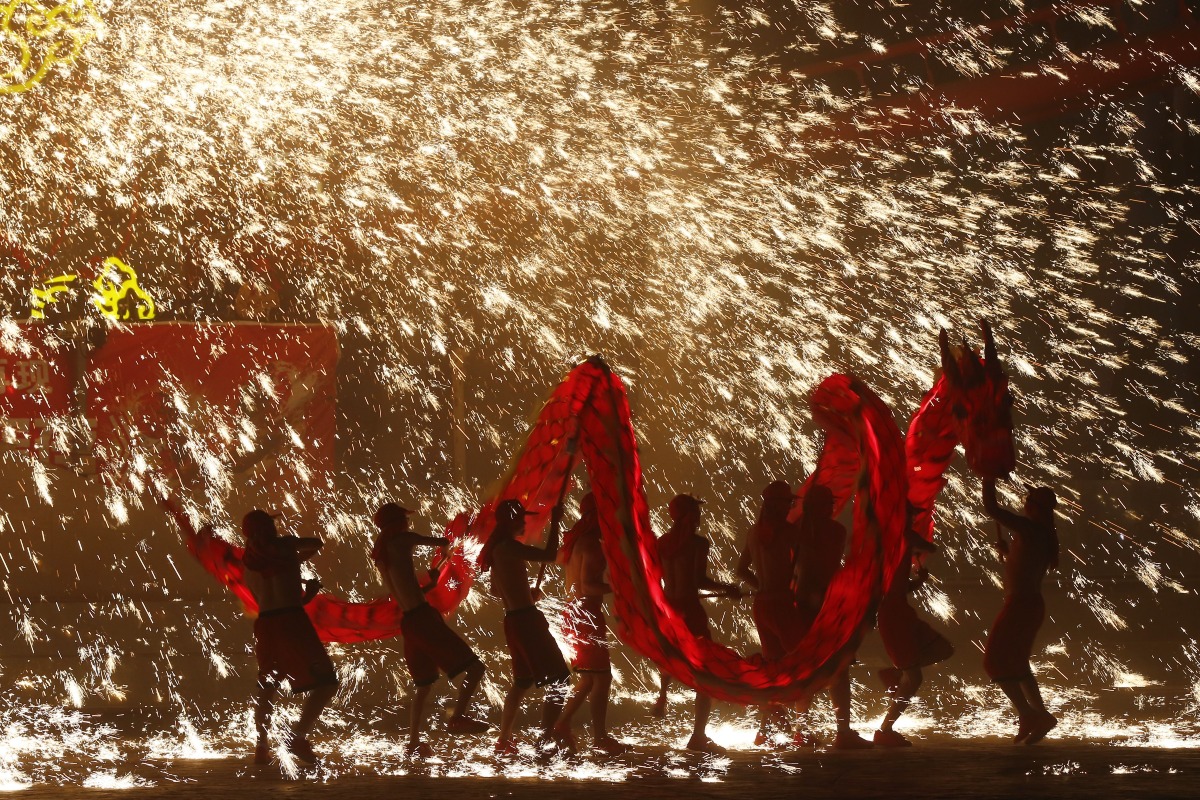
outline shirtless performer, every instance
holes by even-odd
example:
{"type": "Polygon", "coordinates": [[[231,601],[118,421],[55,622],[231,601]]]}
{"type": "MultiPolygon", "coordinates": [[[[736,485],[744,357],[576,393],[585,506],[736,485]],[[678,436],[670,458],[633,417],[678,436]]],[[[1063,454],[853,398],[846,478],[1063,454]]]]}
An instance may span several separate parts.
{"type": "Polygon", "coordinates": [[[1030,664],[1035,637],[1044,619],[1045,607],[1041,591],[1042,582],[1048,570],[1058,566],[1058,542],[1053,513],[1058,499],[1049,487],[1036,487],[1028,493],[1022,515],[998,506],[994,479],[984,479],[983,484],[983,503],[986,513],[998,523],[997,549],[1005,566],[1005,602],[991,629],[984,652],[984,669],[1009,697],[1019,717],[1018,733],[1014,739],[1016,743],[1034,744],[1042,740],[1057,724],[1057,719],[1047,711],[1030,664]],[[1004,527],[1012,533],[1011,539],[1003,534],[1004,527]]]}
{"type": "Polygon", "coordinates": [[[544,549],[520,542],[517,537],[524,528],[524,518],[530,514],[517,499],[503,501],[496,507],[496,527],[481,553],[482,568],[492,572],[492,587],[505,608],[504,627],[513,670],[513,683],[504,700],[499,737],[495,749],[498,756],[513,756],[517,751],[513,731],[522,700],[535,683],[545,688],[541,728],[543,741],[550,737],[563,708],[570,673],[542,612],[537,608],[529,582],[527,562],[554,562],[558,552],[562,507],[554,508],[548,540],[544,549]]]}
{"type": "MultiPolygon", "coordinates": [[[[784,658],[803,637],[795,594],[791,581],[799,543],[799,527],[787,520],[794,498],[790,486],[785,481],[774,481],[762,491],[763,504],[757,521],[750,530],[736,570],[736,576],[754,590],[753,616],[762,647],[763,658],[773,661],[784,658]]],[[[755,740],[756,745],[771,744],[774,728],[787,726],[786,708],[773,704],[762,707],[760,728],[755,740]]]]}
{"type": "MultiPolygon", "coordinates": [[[[440,613],[428,603],[417,579],[414,562],[414,550],[419,547],[446,547],[450,541],[443,537],[426,537],[413,532],[409,525],[410,511],[394,503],[386,503],[375,512],[374,521],[380,531],[371,555],[391,595],[404,612],[401,622],[405,660],[416,687],[412,704],[407,748],[410,755],[423,758],[431,756],[433,752],[421,740],[425,704],[441,670],[451,679],[464,674],[454,711],[445,726],[450,733],[482,733],[487,731],[488,725],[467,715],[472,698],[484,674],[484,665],[468,645],[448,627],[440,613]]],[[[428,588],[437,586],[434,580],[428,588]]]]}
{"type": "MultiPolygon", "coordinates": [[[[930,575],[920,559],[936,547],[919,536],[909,527],[906,531],[906,550],[902,562],[904,570],[897,573],[880,603],[877,614],[879,634],[886,651],[894,666],[880,671],[879,676],[889,693],[891,701],[880,728],[874,734],[873,743],[882,747],[908,747],[912,743],[892,727],[907,708],[923,680],[922,668],[948,659],[954,652],[953,644],[918,616],[908,601],[908,593],[920,587],[930,575]],[[914,565],[918,567],[910,577],[914,565]]],[[[910,509],[909,524],[914,510],[910,509]]]]}
{"type": "MultiPolygon", "coordinates": [[[[698,534],[702,502],[689,495],[681,494],[673,498],[668,509],[673,522],[672,528],[657,541],[664,577],[664,592],[668,601],[684,620],[690,632],[697,637],[711,638],[707,615],[701,602],[699,591],[706,591],[730,597],[741,597],[737,585],[716,581],[707,573],[710,542],[698,534]]],[[[695,714],[692,734],[686,748],[693,751],[719,754],[725,751],[707,737],[706,728],[712,705],[711,697],[697,690],[695,702],[695,714]]],[[[659,702],[664,708],[668,682],[663,675],[659,702]]]]}
{"type": "Polygon", "coordinates": [[[317,758],[307,738],[322,711],[336,692],[338,681],[334,667],[304,608],[321,587],[317,580],[301,580],[301,564],[316,554],[324,544],[320,539],[278,535],[274,517],[257,508],[244,516],[241,527],[247,544],[243,557],[246,584],[259,604],[259,614],[254,624],[255,650],[259,668],[259,691],[255,719],[257,734],[255,762],[261,764],[270,761],[267,734],[274,701],[281,681],[287,679],[293,694],[308,693],[287,746],[292,755],[306,763],[314,763],[317,758]]]}
{"type": "Polygon", "coordinates": [[[628,749],[608,733],[606,722],[612,676],[611,663],[607,642],[607,629],[603,606],[604,595],[611,593],[612,589],[605,579],[607,565],[602,548],[594,494],[588,492],[581,501],[581,518],[566,535],[559,556],[559,561],[565,564],[565,583],[572,596],[565,615],[575,649],[571,665],[577,676],[577,682],[554,728],[555,739],[574,749],[574,742],[571,732],[571,719],[585,702],[590,703],[592,722],[592,741],[595,748],[611,755],[623,753],[628,749]]]}
{"type": "MultiPolygon", "coordinates": [[[[846,543],[846,528],[832,518],[834,499],[831,491],[823,485],[813,484],[804,496],[803,515],[800,525],[800,541],[793,579],[797,590],[798,634],[802,639],[813,624],[823,604],[829,586],[841,565],[846,543]]],[[[848,664],[835,675],[829,687],[829,692],[837,723],[836,737],[833,745],[835,749],[867,749],[873,746],[871,742],[863,738],[850,727],[851,705],[851,683],[848,664]]],[[[796,741],[807,743],[809,738],[801,732],[796,741]]]]}

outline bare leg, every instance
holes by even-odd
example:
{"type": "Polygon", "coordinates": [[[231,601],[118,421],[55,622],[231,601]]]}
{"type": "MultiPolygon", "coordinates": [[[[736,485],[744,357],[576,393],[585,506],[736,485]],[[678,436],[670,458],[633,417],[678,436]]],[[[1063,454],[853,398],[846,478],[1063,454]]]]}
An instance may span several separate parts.
{"type": "Polygon", "coordinates": [[[997,685],[1001,688],[1012,703],[1014,708],[1020,718],[1024,719],[1029,717],[1033,711],[1033,709],[1021,688],[1021,679],[997,680],[997,685]]]}
{"type": "Polygon", "coordinates": [[[507,748],[511,745],[513,730],[522,700],[530,688],[530,684],[514,683],[506,695],[502,709],[499,737],[497,751],[507,748]]]}
{"type": "Polygon", "coordinates": [[[1038,711],[1046,712],[1046,708],[1036,678],[1032,674],[1019,680],[1018,684],[1030,707],[1038,711]]]}
{"type": "Polygon", "coordinates": [[[759,708],[760,728],[755,740],[755,744],[770,744],[771,736],[777,731],[786,731],[788,727],[788,716],[787,709],[780,704],[770,703],[759,708]]]}
{"type": "Polygon", "coordinates": [[[543,735],[551,735],[555,724],[563,712],[570,686],[568,679],[562,682],[548,685],[544,688],[544,692],[541,727],[543,735]]]}
{"type": "Polygon", "coordinates": [[[420,744],[421,732],[425,714],[425,706],[432,689],[432,684],[415,687],[410,714],[409,739],[409,749],[415,748],[420,744]]]}
{"type": "Polygon", "coordinates": [[[607,711],[612,677],[611,673],[598,673],[588,694],[592,720],[593,742],[600,742],[609,738],[607,727],[607,711]]]}
{"type": "Polygon", "coordinates": [[[288,745],[289,752],[298,759],[311,764],[318,760],[308,740],[308,736],[323,710],[336,693],[337,689],[336,683],[316,686],[308,692],[301,709],[300,717],[293,726],[291,739],[288,745]]]}
{"type": "Polygon", "coordinates": [[[667,695],[670,682],[668,677],[664,674],[660,672],[660,687],[658,696],[651,712],[653,717],[658,718],[664,717],[667,705],[667,695]]]}
{"type": "Polygon", "coordinates": [[[471,701],[481,681],[485,671],[484,665],[480,662],[476,662],[467,669],[456,700],[455,709],[451,719],[467,719],[471,701]]]}
{"type": "Polygon", "coordinates": [[[572,718],[589,698],[589,694],[592,690],[596,682],[596,673],[581,672],[579,678],[554,727],[556,736],[570,736],[572,718]]]}
{"type": "Polygon", "coordinates": [[[834,710],[839,736],[844,731],[850,731],[851,703],[851,683],[848,668],[844,668],[837,673],[830,685],[829,690],[830,697],[834,710]]]}
{"type": "Polygon", "coordinates": [[[873,746],[871,742],[861,737],[851,727],[851,684],[848,666],[841,670],[834,678],[829,690],[837,724],[837,733],[835,738],[834,747],[838,749],[866,749],[873,746]]]}
{"type": "Polygon", "coordinates": [[[1019,731],[1015,741],[1027,744],[1035,744],[1043,739],[1058,723],[1057,719],[1046,710],[1036,679],[1031,675],[1012,681],[1001,682],[1001,686],[1016,706],[1016,701],[1006,684],[1012,684],[1014,690],[1023,700],[1027,711],[1021,714],[1019,731]]]}
{"type": "Polygon", "coordinates": [[[902,671],[900,679],[892,695],[890,707],[887,711],[880,729],[884,731],[891,731],[894,724],[909,706],[912,698],[916,693],[923,681],[923,675],[920,667],[914,667],[902,671]]]}
{"type": "Polygon", "coordinates": [[[704,693],[697,691],[695,703],[695,715],[692,735],[687,744],[687,749],[695,751],[713,753],[722,753],[725,751],[709,739],[707,735],[707,724],[711,713],[712,703],[711,697],[704,693]]]}
{"type": "Polygon", "coordinates": [[[306,739],[314,726],[321,713],[336,693],[338,687],[334,684],[318,686],[309,691],[302,707],[301,714],[293,729],[293,736],[298,739],[306,739]]]}
{"type": "Polygon", "coordinates": [[[262,681],[259,685],[259,690],[256,698],[255,717],[255,723],[257,738],[255,756],[255,762],[261,764],[269,763],[270,758],[268,740],[269,729],[274,700],[278,692],[278,686],[271,682],[262,681]]]}

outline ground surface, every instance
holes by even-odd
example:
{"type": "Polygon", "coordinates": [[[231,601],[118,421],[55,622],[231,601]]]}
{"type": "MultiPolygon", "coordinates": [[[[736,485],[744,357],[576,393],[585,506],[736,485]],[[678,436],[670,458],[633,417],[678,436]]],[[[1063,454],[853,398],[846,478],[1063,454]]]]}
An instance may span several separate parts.
{"type": "Polygon", "coordinates": [[[96,787],[34,785],[18,795],[29,798],[81,795],[96,798],[195,798],[320,796],[330,798],[412,797],[424,800],[515,797],[628,798],[700,797],[704,798],[963,797],[1032,796],[1079,798],[1195,797],[1200,790],[1200,749],[1161,749],[1058,741],[1031,747],[1012,746],[994,739],[978,742],[926,740],[910,750],[845,753],[816,751],[785,753],[741,752],[726,758],[698,757],[662,748],[648,748],[615,760],[596,757],[538,765],[529,760],[498,770],[486,760],[447,758],[445,762],[413,767],[403,762],[397,753],[375,765],[363,761],[350,768],[333,764],[293,779],[284,778],[278,766],[254,767],[245,759],[143,761],[116,767],[109,786],[99,779],[96,787]]]}

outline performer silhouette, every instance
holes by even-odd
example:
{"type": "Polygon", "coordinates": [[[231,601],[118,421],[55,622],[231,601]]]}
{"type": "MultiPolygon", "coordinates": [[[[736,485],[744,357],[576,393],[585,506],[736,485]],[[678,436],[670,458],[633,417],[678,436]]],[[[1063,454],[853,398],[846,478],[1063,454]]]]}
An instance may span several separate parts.
{"type": "MultiPolygon", "coordinates": [[[[736,597],[741,593],[736,585],[717,581],[707,574],[710,541],[698,534],[702,502],[689,495],[681,494],[673,498],[668,509],[673,522],[672,528],[658,540],[658,550],[662,564],[666,599],[684,620],[690,632],[697,637],[711,638],[707,615],[701,602],[700,590],[736,597]]],[[[723,749],[708,738],[706,728],[712,705],[712,698],[697,690],[695,700],[695,712],[693,730],[686,749],[700,752],[723,753],[723,749]]],[[[663,675],[659,701],[664,707],[668,681],[663,675]]]]}
{"type": "Polygon", "coordinates": [[[482,568],[492,571],[492,587],[505,608],[504,629],[512,664],[513,683],[504,700],[499,737],[495,748],[498,756],[512,756],[517,752],[513,731],[522,700],[535,683],[545,688],[540,739],[547,743],[564,705],[570,673],[542,612],[537,608],[529,582],[527,562],[554,562],[558,551],[562,508],[556,505],[553,513],[548,540],[544,549],[522,543],[515,538],[523,530],[525,517],[532,514],[516,499],[501,502],[496,508],[496,527],[481,553],[482,568]]]}
{"type": "Polygon", "coordinates": [[[574,649],[571,665],[577,676],[577,682],[554,728],[555,737],[573,750],[575,745],[571,732],[571,718],[585,702],[590,703],[593,747],[610,754],[619,754],[626,751],[626,747],[607,732],[607,711],[612,680],[611,662],[607,642],[607,629],[603,607],[603,597],[613,591],[605,578],[607,566],[601,545],[600,530],[594,495],[588,492],[581,500],[581,518],[566,535],[559,554],[559,561],[565,564],[565,583],[572,596],[565,613],[566,626],[574,649]]]}
{"type": "MultiPolygon", "coordinates": [[[[421,740],[425,704],[441,670],[450,679],[463,675],[454,711],[446,724],[450,733],[482,733],[488,730],[488,723],[468,717],[471,700],[484,674],[484,665],[466,642],[448,627],[441,614],[427,602],[417,577],[414,562],[414,550],[419,547],[445,547],[450,543],[446,538],[421,536],[410,529],[410,511],[394,503],[386,503],[375,512],[374,521],[380,531],[371,555],[391,595],[404,612],[401,622],[405,660],[416,687],[411,710],[408,750],[411,755],[424,758],[433,753],[421,740]]],[[[428,590],[437,586],[436,575],[432,575],[428,590]]]]}
{"type": "MultiPolygon", "coordinates": [[[[897,573],[880,603],[877,620],[880,637],[894,667],[879,671],[879,676],[890,696],[891,701],[880,728],[874,733],[873,742],[881,747],[906,747],[912,744],[892,727],[908,707],[923,680],[922,668],[948,659],[954,652],[953,644],[918,616],[908,601],[908,594],[922,585],[930,575],[923,564],[924,556],[935,549],[933,545],[914,533],[909,526],[906,530],[906,548],[903,560],[903,571],[897,573]]],[[[909,508],[908,523],[912,522],[914,509],[909,508]]]]}
{"type": "MultiPolygon", "coordinates": [[[[847,530],[833,518],[834,496],[828,488],[820,484],[814,484],[808,489],[803,502],[803,514],[800,524],[800,540],[793,578],[797,593],[800,638],[807,634],[823,605],[828,588],[841,564],[845,549],[847,530]]],[[[850,727],[851,709],[851,683],[848,664],[837,672],[828,688],[837,724],[837,731],[833,746],[837,749],[864,749],[872,747],[872,743],[862,737],[850,727]]],[[[800,732],[796,737],[797,744],[809,744],[811,740],[806,733],[800,732]]]]}
{"type": "MultiPolygon", "coordinates": [[[[796,646],[805,633],[792,585],[793,565],[796,561],[800,542],[800,531],[798,526],[788,521],[788,515],[795,497],[789,485],[783,481],[774,481],[762,491],[762,505],[758,519],[749,531],[736,571],[737,576],[754,590],[753,616],[761,644],[763,657],[769,660],[781,660],[796,646]]],[[[788,727],[786,708],[775,703],[761,708],[760,728],[755,739],[756,745],[772,744],[775,731],[788,727]]]]}
{"type": "Polygon", "coordinates": [[[1042,740],[1057,724],[1057,720],[1046,708],[1030,664],[1035,637],[1044,619],[1045,607],[1041,586],[1047,571],[1058,566],[1059,545],[1053,515],[1057,500],[1055,493],[1049,487],[1038,487],[1028,492],[1022,515],[998,506],[994,479],[983,479],[983,508],[998,524],[996,546],[1005,567],[1004,585],[1005,597],[1004,604],[989,633],[984,656],[984,669],[1008,696],[1018,714],[1018,732],[1014,738],[1017,743],[1034,744],[1042,740]],[[1004,534],[1004,528],[1011,532],[1011,538],[1004,534]]]}

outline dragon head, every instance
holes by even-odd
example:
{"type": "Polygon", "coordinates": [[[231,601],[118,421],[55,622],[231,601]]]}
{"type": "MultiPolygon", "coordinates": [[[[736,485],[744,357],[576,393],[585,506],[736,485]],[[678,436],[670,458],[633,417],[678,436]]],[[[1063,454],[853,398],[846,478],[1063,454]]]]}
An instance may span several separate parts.
{"type": "Polygon", "coordinates": [[[984,477],[1005,478],[1015,467],[1012,412],[1013,399],[1008,387],[1008,381],[999,361],[992,330],[985,320],[980,326],[984,342],[984,354],[982,358],[963,339],[961,347],[953,347],[944,328],[939,335],[942,366],[949,390],[947,399],[953,412],[955,430],[964,448],[968,463],[973,472],[984,477]]]}

